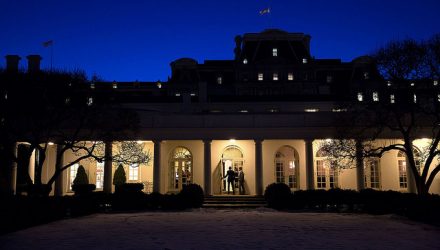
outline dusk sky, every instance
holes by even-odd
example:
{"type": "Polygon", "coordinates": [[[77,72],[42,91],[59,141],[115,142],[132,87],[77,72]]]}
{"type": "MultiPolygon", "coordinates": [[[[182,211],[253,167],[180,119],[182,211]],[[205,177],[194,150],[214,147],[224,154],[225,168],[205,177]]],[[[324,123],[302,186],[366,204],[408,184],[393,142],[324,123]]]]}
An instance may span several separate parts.
{"type": "Polygon", "coordinates": [[[66,70],[83,69],[90,76],[95,73],[107,81],[147,81],[166,80],[170,73],[169,62],[182,57],[191,57],[202,63],[206,59],[233,59],[234,36],[250,32],[259,32],[268,28],[277,28],[292,32],[303,32],[312,35],[311,52],[317,58],[340,58],[344,61],[349,61],[358,56],[370,53],[390,40],[407,38],[426,39],[440,32],[440,0],[310,0],[306,1],[230,0],[191,1],[173,0],[150,1],[132,0],[116,1],[101,0],[0,0],[0,22],[2,26],[0,40],[0,67],[5,67],[4,55],[17,54],[22,57],[21,65],[24,69],[26,63],[25,56],[31,54],[39,54],[43,57],[42,68],[50,68],[50,49],[42,46],[43,42],[53,40],[54,68],[66,70]],[[260,16],[259,11],[270,6],[272,11],[270,15],[260,16]]]}

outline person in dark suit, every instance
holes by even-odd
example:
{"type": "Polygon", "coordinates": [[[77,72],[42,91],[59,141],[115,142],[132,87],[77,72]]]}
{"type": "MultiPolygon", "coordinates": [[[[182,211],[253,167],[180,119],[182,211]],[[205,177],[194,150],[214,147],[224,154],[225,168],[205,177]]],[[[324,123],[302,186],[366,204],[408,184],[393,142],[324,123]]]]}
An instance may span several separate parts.
{"type": "Polygon", "coordinates": [[[235,194],[234,185],[235,176],[235,172],[232,169],[232,167],[229,167],[229,171],[228,169],[227,174],[223,177],[226,178],[227,178],[228,185],[227,190],[228,195],[230,192],[230,186],[232,189],[233,194],[235,194]]]}
{"type": "Polygon", "coordinates": [[[244,195],[245,194],[244,179],[244,173],[242,167],[239,168],[238,177],[238,183],[239,193],[240,195],[244,195]]]}

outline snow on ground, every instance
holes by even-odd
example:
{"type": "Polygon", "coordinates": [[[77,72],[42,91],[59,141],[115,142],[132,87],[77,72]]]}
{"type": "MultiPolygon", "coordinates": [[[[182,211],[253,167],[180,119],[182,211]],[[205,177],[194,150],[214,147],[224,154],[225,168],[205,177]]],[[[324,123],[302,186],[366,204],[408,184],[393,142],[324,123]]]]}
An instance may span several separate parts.
{"type": "Polygon", "coordinates": [[[98,214],[85,217],[59,221],[9,234],[0,237],[0,249],[159,249],[298,249],[440,249],[440,228],[411,221],[390,215],[378,216],[350,214],[316,213],[295,213],[279,212],[264,208],[255,210],[202,209],[183,212],[153,212],[110,214],[98,214]]]}

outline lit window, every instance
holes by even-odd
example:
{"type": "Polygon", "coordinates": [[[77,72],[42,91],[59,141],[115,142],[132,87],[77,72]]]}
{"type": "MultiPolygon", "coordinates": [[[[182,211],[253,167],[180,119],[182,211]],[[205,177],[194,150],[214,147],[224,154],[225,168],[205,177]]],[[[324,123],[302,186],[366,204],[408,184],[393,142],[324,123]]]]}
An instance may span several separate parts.
{"type": "Polygon", "coordinates": [[[378,92],[373,92],[373,100],[374,102],[378,102],[379,101],[379,97],[378,92]]]}
{"type": "Polygon", "coordinates": [[[96,173],[96,189],[103,189],[104,170],[104,162],[97,162],[96,173]]]}
{"type": "Polygon", "coordinates": [[[275,157],[275,167],[276,183],[284,183],[288,185],[292,189],[298,188],[298,172],[299,164],[296,157],[296,153],[294,149],[287,146],[283,146],[280,150],[276,152],[275,157]]]}
{"type": "Polygon", "coordinates": [[[270,114],[271,113],[275,113],[279,112],[279,110],[275,108],[271,108],[273,109],[269,109],[270,114]]]}
{"type": "Polygon", "coordinates": [[[408,186],[407,175],[406,164],[406,160],[398,160],[399,179],[399,187],[402,188],[407,188],[408,186]]]}
{"type": "Polygon", "coordinates": [[[396,95],[392,94],[390,96],[390,103],[394,104],[395,102],[395,96],[396,95]]]}
{"type": "Polygon", "coordinates": [[[135,181],[139,180],[139,165],[137,164],[131,164],[129,167],[129,181],[135,181]]]}
{"type": "Polygon", "coordinates": [[[163,87],[162,86],[161,82],[158,81],[156,84],[156,85],[159,89],[163,87]]]}
{"type": "Polygon", "coordinates": [[[222,77],[218,76],[220,77],[217,77],[217,84],[221,85],[223,81],[222,82],[222,77]]]}
{"type": "Polygon", "coordinates": [[[176,93],[175,96],[178,97],[182,95],[180,93],[176,93]]]}
{"type": "Polygon", "coordinates": [[[440,101],[440,94],[437,95],[438,101],[439,103],[440,101]]]}
{"type": "Polygon", "coordinates": [[[263,73],[258,73],[258,81],[263,81],[264,77],[263,78],[263,73]]]}
{"type": "Polygon", "coordinates": [[[308,108],[303,110],[306,112],[311,113],[319,112],[319,109],[313,108],[308,108]]]}
{"type": "Polygon", "coordinates": [[[364,72],[364,79],[367,80],[370,78],[369,72],[364,72]]]}
{"type": "Polygon", "coordinates": [[[89,97],[87,101],[87,105],[90,106],[93,104],[93,97],[89,97]]]}
{"type": "Polygon", "coordinates": [[[434,86],[437,86],[438,84],[438,80],[434,80],[433,83],[434,86]]]}
{"type": "Polygon", "coordinates": [[[293,73],[288,73],[288,79],[289,81],[293,81],[294,80],[294,76],[293,73]]]}
{"type": "Polygon", "coordinates": [[[248,62],[249,61],[245,58],[243,61],[243,64],[247,64],[248,62]]]}
{"type": "Polygon", "coordinates": [[[392,82],[391,81],[387,81],[387,85],[388,87],[392,85],[392,82]]]}
{"type": "Polygon", "coordinates": [[[241,110],[238,112],[243,113],[248,113],[248,110],[241,110]]]}
{"type": "Polygon", "coordinates": [[[362,92],[358,92],[357,97],[358,101],[361,102],[363,101],[363,96],[362,92]]]}
{"type": "Polygon", "coordinates": [[[196,96],[196,94],[195,93],[191,93],[190,96],[196,96]]]}
{"type": "Polygon", "coordinates": [[[65,104],[69,104],[70,102],[70,98],[67,97],[65,100],[65,104]]]}
{"type": "Polygon", "coordinates": [[[333,77],[331,76],[327,76],[326,81],[327,83],[331,83],[333,81],[333,77]]]}
{"type": "Polygon", "coordinates": [[[277,48],[273,48],[272,53],[273,57],[277,57],[278,56],[278,52],[277,48]]]}
{"type": "Polygon", "coordinates": [[[90,86],[91,89],[95,89],[95,84],[93,83],[91,83],[90,86]]]}
{"type": "Polygon", "coordinates": [[[7,100],[8,98],[8,94],[6,92],[4,95],[4,99],[7,100]]]}
{"type": "Polygon", "coordinates": [[[70,165],[69,176],[69,190],[72,191],[72,188],[73,182],[76,177],[79,165],[80,164],[75,164],[71,166],[70,165]]]}
{"type": "Polygon", "coordinates": [[[335,109],[332,109],[332,112],[338,113],[339,112],[347,112],[347,109],[343,108],[339,108],[335,109]]]}
{"type": "Polygon", "coordinates": [[[330,161],[326,159],[328,155],[321,148],[316,154],[316,186],[318,189],[322,189],[337,188],[338,186],[338,172],[336,162],[332,161],[330,161]]]}
{"type": "Polygon", "coordinates": [[[116,82],[113,82],[112,87],[113,89],[117,89],[118,87],[116,82]]]}
{"type": "Polygon", "coordinates": [[[415,83],[413,82],[409,85],[413,87],[414,85],[415,87],[415,83]]]}
{"type": "Polygon", "coordinates": [[[307,58],[303,58],[302,60],[303,64],[307,64],[308,63],[308,59],[307,58]]]}
{"type": "Polygon", "coordinates": [[[413,96],[413,102],[416,103],[417,103],[417,96],[415,93],[413,96]]]}
{"type": "Polygon", "coordinates": [[[364,169],[365,185],[366,188],[370,188],[379,189],[380,187],[380,172],[379,159],[370,159],[366,160],[364,169]]]}
{"type": "Polygon", "coordinates": [[[273,79],[274,81],[278,81],[278,73],[273,73],[273,79]]]}

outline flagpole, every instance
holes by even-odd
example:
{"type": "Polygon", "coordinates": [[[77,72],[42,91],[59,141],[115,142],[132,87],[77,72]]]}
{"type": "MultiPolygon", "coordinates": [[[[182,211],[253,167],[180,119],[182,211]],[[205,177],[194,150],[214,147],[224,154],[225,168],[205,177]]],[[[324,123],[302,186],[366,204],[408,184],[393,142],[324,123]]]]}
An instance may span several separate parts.
{"type": "Polygon", "coordinates": [[[50,55],[51,53],[50,58],[51,62],[50,63],[50,70],[52,73],[53,69],[53,42],[50,49],[50,55]]]}

